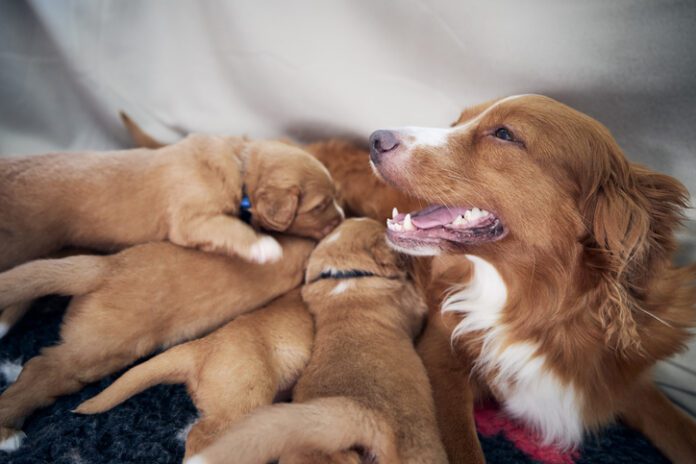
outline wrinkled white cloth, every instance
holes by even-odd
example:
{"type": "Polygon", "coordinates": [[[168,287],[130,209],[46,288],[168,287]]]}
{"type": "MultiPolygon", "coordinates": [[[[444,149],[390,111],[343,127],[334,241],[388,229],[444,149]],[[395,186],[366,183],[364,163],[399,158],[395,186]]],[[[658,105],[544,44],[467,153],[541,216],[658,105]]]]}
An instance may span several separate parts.
{"type": "MultiPolygon", "coordinates": [[[[0,155],[71,149],[103,149],[129,146],[129,139],[116,114],[123,109],[158,139],[170,142],[191,131],[270,137],[289,136],[303,140],[336,135],[366,137],[373,129],[405,125],[446,126],[457,117],[462,107],[501,96],[525,93],[544,93],[588,113],[609,126],[629,157],[680,178],[696,194],[696,36],[696,3],[690,0],[655,2],[651,0],[560,2],[553,0],[428,1],[424,0],[272,0],[262,1],[164,0],[36,0],[0,2],[0,155]]],[[[692,413],[696,413],[696,351],[656,370],[665,390],[692,413]]],[[[682,260],[696,260],[696,228],[692,222],[682,260]]]]}

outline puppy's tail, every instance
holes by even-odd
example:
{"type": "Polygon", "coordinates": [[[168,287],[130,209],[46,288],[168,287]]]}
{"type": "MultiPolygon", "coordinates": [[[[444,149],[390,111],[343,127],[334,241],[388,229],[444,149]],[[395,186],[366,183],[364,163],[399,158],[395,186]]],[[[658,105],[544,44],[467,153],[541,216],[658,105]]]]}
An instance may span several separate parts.
{"type": "Polygon", "coordinates": [[[0,308],[27,301],[49,294],[72,295],[80,295],[88,293],[97,288],[103,281],[108,271],[108,257],[87,255],[79,255],[60,259],[46,259],[34,261],[20,265],[10,270],[0,274],[0,308]]]}
{"type": "Polygon", "coordinates": [[[124,125],[128,131],[133,141],[137,147],[141,147],[155,149],[160,148],[165,146],[165,144],[161,143],[145,132],[124,112],[120,110],[119,115],[124,125]]]}
{"type": "Polygon", "coordinates": [[[188,346],[195,341],[176,346],[129,370],[106,389],[94,397],[80,404],[73,412],[81,414],[95,414],[107,411],[135,395],[155,385],[162,383],[184,383],[195,366],[195,359],[193,351],[188,346]]]}
{"type": "Polygon", "coordinates": [[[279,404],[261,408],[234,426],[212,445],[199,454],[185,461],[185,464],[220,464],[231,462],[238,464],[256,464],[269,461],[298,451],[315,450],[329,454],[358,445],[375,455],[379,464],[396,464],[401,463],[397,453],[395,433],[380,415],[345,397],[332,397],[313,400],[306,403],[290,404],[279,404]]]}

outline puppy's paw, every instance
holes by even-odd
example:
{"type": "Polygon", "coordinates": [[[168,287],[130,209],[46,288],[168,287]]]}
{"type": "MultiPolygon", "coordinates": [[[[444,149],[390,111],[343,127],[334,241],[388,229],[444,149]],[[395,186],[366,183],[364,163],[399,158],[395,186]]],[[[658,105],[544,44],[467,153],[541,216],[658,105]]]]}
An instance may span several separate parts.
{"type": "Polygon", "coordinates": [[[200,455],[195,455],[191,457],[184,460],[184,464],[205,464],[208,462],[200,455]]]}
{"type": "Polygon", "coordinates": [[[250,246],[248,254],[249,259],[254,262],[261,264],[269,262],[274,262],[279,260],[282,258],[283,252],[281,245],[273,238],[269,236],[263,236],[250,246]]]}
{"type": "Polygon", "coordinates": [[[4,427],[0,427],[0,451],[8,452],[12,452],[18,449],[21,445],[23,441],[26,437],[25,433],[19,430],[4,427]]]}

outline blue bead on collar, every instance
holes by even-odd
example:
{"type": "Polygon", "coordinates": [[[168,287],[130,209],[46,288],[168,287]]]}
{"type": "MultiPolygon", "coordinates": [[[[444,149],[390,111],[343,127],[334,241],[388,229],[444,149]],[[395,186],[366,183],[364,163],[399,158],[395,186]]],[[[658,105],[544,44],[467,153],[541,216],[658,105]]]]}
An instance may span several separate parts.
{"type": "Polygon", "coordinates": [[[246,188],[247,187],[243,186],[242,194],[242,198],[240,204],[240,211],[239,216],[241,220],[250,225],[252,216],[251,209],[251,203],[249,197],[246,192],[246,188]]]}

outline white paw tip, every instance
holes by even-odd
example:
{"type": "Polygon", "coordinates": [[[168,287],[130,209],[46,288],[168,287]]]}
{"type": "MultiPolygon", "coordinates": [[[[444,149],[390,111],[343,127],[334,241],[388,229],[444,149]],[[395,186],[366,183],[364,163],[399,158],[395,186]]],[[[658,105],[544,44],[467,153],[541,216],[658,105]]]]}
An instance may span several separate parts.
{"type": "Polygon", "coordinates": [[[12,452],[18,449],[21,445],[26,436],[25,432],[18,431],[9,437],[5,439],[0,442],[0,451],[12,452]]]}
{"type": "Polygon", "coordinates": [[[0,362],[0,376],[8,383],[14,383],[19,376],[23,368],[22,364],[19,362],[22,360],[12,361],[6,360],[0,362]]]}
{"type": "Polygon", "coordinates": [[[199,455],[195,455],[190,458],[186,459],[183,464],[206,464],[207,462],[203,456],[199,455]]]}
{"type": "Polygon", "coordinates": [[[277,261],[282,258],[283,252],[282,248],[278,242],[273,238],[269,236],[264,236],[258,240],[251,246],[249,254],[252,261],[262,264],[268,262],[272,262],[277,261]]]}
{"type": "Polygon", "coordinates": [[[0,323],[0,338],[2,338],[7,334],[10,329],[10,327],[7,323],[1,322],[0,323]]]}

